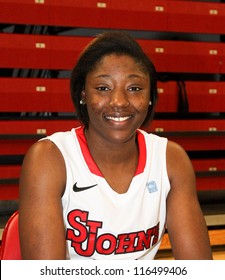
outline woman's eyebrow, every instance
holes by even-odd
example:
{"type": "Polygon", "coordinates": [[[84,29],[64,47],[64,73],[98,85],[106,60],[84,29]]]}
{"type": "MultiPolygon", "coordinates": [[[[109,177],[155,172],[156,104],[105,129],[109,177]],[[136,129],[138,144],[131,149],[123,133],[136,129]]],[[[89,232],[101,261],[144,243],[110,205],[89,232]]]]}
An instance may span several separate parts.
{"type": "Polygon", "coordinates": [[[108,74],[100,74],[93,77],[96,78],[108,78],[112,76],[108,74]]]}
{"type": "MultiPolygon", "coordinates": [[[[146,76],[144,75],[134,74],[130,74],[126,77],[131,78],[137,78],[146,79],[146,76]]],[[[94,76],[94,78],[111,78],[112,76],[108,74],[101,74],[94,76]]]]}
{"type": "Polygon", "coordinates": [[[132,74],[128,75],[128,78],[137,78],[146,79],[146,76],[144,75],[135,74],[132,74]]]}

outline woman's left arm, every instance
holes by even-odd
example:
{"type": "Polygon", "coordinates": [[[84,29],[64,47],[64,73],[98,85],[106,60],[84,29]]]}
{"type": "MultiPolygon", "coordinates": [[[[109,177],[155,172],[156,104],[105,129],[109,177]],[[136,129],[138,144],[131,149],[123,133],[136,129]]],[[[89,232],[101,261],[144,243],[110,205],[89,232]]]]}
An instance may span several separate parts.
{"type": "Polygon", "coordinates": [[[206,223],[202,212],[199,203],[196,188],[196,183],[195,174],[190,159],[184,150],[176,143],[169,141],[167,147],[167,169],[171,187],[167,200],[167,228],[172,248],[173,254],[175,259],[203,260],[212,259],[212,255],[206,223]]]}

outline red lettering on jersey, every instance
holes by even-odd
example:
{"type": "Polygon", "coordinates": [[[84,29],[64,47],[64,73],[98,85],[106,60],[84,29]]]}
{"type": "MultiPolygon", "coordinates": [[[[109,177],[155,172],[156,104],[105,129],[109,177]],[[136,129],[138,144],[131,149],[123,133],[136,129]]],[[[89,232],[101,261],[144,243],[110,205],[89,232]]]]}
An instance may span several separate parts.
{"type": "Polygon", "coordinates": [[[122,234],[118,235],[117,240],[118,238],[118,246],[115,252],[116,254],[120,254],[134,252],[135,250],[135,238],[137,237],[137,233],[132,233],[128,234],[122,234]]]}
{"type": "Polygon", "coordinates": [[[78,254],[84,256],[90,257],[94,253],[95,249],[96,239],[98,228],[102,228],[102,222],[88,220],[88,212],[79,210],[75,210],[71,211],[68,215],[68,220],[69,224],[75,229],[67,229],[66,239],[71,241],[71,245],[77,253],[78,254]],[[77,221],[77,218],[82,222],[86,224],[86,226],[85,226],[77,221]],[[82,247],[82,245],[86,240],[86,249],[82,247]],[[79,235],[75,235],[75,231],[79,231],[79,235]]]}
{"type": "Polygon", "coordinates": [[[158,242],[159,234],[159,222],[155,227],[149,228],[146,232],[142,231],[127,233],[120,234],[116,236],[106,233],[98,236],[98,231],[102,226],[102,222],[90,220],[88,220],[88,212],[76,209],[72,211],[68,214],[68,222],[72,228],[67,230],[66,239],[71,241],[71,247],[73,247],[76,253],[82,256],[90,257],[96,252],[99,254],[108,255],[113,254],[123,254],[146,250],[150,248],[158,242]]]}
{"type": "Polygon", "coordinates": [[[108,255],[113,253],[115,250],[117,244],[117,240],[115,236],[111,234],[103,234],[98,237],[96,244],[96,251],[100,254],[108,255]]]}
{"type": "Polygon", "coordinates": [[[88,213],[80,210],[72,210],[68,215],[67,219],[72,228],[76,229],[79,233],[78,235],[75,235],[75,233],[73,229],[67,229],[67,231],[66,238],[74,242],[79,242],[81,243],[85,241],[87,237],[87,228],[81,223],[76,220],[78,218],[81,222],[85,222],[87,221],[88,213]]]}
{"type": "Polygon", "coordinates": [[[159,224],[158,222],[157,226],[153,227],[149,229],[148,229],[146,233],[143,231],[138,232],[138,242],[136,247],[136,251],[141,251],[145,249],[143,248],[149,248],[155,244],[156,242],[157,244],[159,233],[159,224]]]}

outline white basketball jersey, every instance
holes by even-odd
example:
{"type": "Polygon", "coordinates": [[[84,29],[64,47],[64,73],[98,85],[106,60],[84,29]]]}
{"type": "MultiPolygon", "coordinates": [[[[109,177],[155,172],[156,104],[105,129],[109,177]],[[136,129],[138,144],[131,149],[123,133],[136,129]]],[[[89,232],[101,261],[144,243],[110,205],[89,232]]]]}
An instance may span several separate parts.
{"type": "Polygon", "coordinates": [[[56,133],[47,138],[57,145],[63,156],[66,164],[67,180],[65,191],[62,198],[63,212],[65,224],[68,255],[69,259],[103,259],[115,260],[154,259],[156,253],[160,245],[161,239],[164,233],[166,216],[166,200],[170,187],[166,166],[166,153],[167,139],[138,130],[137,135],[139,150],[139,157],[138,166],[134,177],[127,192],[123,194],[119,194],[112,189],[105,180],[93,159],[89,151],[84,134],[84,127],[79,127],[70,131],[56,133]]]}

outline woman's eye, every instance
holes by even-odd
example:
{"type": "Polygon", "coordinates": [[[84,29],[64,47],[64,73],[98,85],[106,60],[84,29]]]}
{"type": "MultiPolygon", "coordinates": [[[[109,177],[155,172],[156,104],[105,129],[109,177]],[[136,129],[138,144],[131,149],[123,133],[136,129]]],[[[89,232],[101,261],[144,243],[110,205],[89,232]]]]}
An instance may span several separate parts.
{"type": "Polygon", "coordinates": [[[128,91],[139,91],[143,89],[139,87],[134,86],[136,87],[132,87],[128,88],[128,91]]]}
{"type": "Polygon", "coordinates": [[[107,87],[105,86],[102,86],[95,88],[99,91],[106,91],[111,90],[107,87]]]}

